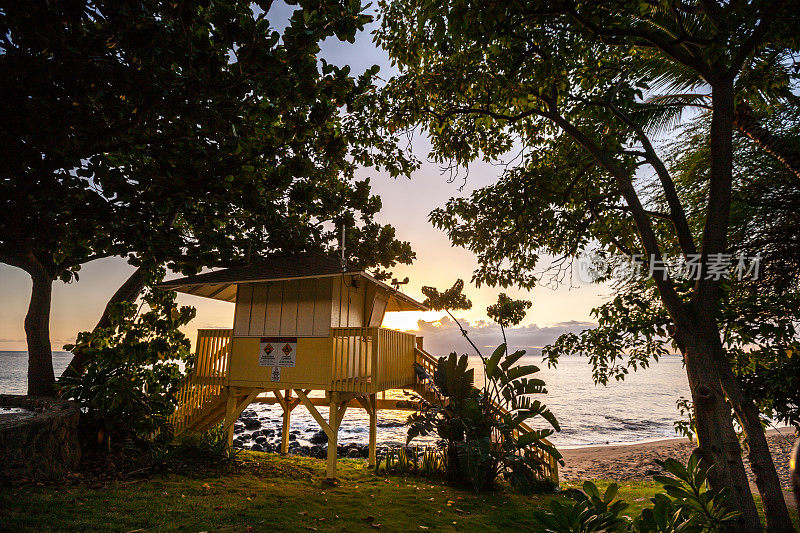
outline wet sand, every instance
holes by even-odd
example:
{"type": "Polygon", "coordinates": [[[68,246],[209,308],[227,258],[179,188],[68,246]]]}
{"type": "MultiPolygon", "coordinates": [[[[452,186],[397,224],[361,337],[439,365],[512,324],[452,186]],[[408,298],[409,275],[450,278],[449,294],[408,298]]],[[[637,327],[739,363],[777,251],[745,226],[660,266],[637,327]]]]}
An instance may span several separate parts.
{"type": "MultiPolygon", "coordinates": [[[[651,481],[652,475],[663,473],[654,459],[662,460],[671,457],[685,463],[697,445],[684,438],[677,438],[626,445],[613,445],[560,450],[564,456],[565,466],[560,469],[560,477],[565,480],[605,479],[651,481]]],[[[789,458],[795,439],[790,428],[781,428],[780,432],[773,430],[767,431],[767,438],[784,491],[790,489],[789,474],[789,458]]],[[[745,455],[745,466],[752,485],[753,477],[745,455]]]]}

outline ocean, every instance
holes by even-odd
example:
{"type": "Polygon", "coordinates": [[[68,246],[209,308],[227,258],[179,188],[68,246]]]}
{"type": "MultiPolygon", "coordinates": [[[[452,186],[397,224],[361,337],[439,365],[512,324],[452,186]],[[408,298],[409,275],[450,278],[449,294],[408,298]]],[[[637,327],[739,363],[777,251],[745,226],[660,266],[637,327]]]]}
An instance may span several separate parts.
{"type": "MultiPolygon", "coordinates": [[[[676,437],[672,423],[680,417],[675,402],[681,396],[690,397],[681,358],[677,356],[665,356],[650,368],[629,374],[624,382],[610,382],[608,386],[593,385],[588,359],[575,356],[563,357],[557,369],[547,368],[539,356],[528,356],[521,359],[520,364],[534,364],[542,368],[539,377],[545,380],[548,394],[536,397],[547,405],[559,420],[562,430],[549,438],[553,443],[564,448],[621,443],[628,443],[676,437]]],[[[0,393],[24,394],[26,390],[27,352],[0,352],[0,393]]],[[[390,445],[405,443],[407,411],[379,411],[378,424],[378,443],[390,445]]],[[[368,419],[363,409],[351,409],[347,411],[340,430],[340,443],[368,443],[368,419]]],[[[308,444],[308,439],[320,428],[303,406],[299,406],[292,413],[291,428],[298,431],[297,440],[302,444],[308,444]]],[[[263,428],[281,428],[281,409],[278,405],[252,404],[250,409],[257,413],[263,428]]],[[[53,352],[55,375],[60,374],[69,362],[71,354],[67,352],[53,352]]],[[[476,386],[484,383],[479,358],[470,358],[470,365],[476,369],[476,386]]],[[[403,391],[390,391],[386,397],[403,397],[403,391]]],[[[434,438],[414,440],[418,444],[431,443],[434,438]]],[[[327,409],[320,408],[321,414],[327,418],[327,409]]]]}

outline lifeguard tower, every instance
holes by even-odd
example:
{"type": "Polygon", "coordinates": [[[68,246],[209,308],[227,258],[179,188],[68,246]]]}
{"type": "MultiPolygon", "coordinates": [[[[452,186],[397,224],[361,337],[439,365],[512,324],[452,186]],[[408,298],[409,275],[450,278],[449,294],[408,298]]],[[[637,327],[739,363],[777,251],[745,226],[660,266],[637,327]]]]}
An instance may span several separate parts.
{"type": "MultiPolygon", "coordinates": [[[[348,407],[362,407],[369,415],[369,464],[375,465],[377,409],[409,409],[409,402],[378,400],[377,393],[390,389],[407,389],[431,401],[439,401],[415,371],[415,364],[432,376],[437,360],[423,349],[422,337],[381,327],[386,312],[427,310],[425,306],[360,269],[342,263],[334,257],[317,253],[267,256],[259,262],[165,282],[160,287],[185,293],[235,303],[233,329],[198,329],[194,370],[179,388],[177,409],[172,418],[175,433],[204,431],[222,421],[231,445],[235,421],[249,404],[255,401],[278,403],[283,407],[282,453],[287,453],[291,411],[302,402],[328,437],[326,478],[335,479],[339,427],[348,407]],[[318,404],[329,406],[328,420],[323,419],[317,408],[318,404]],[[325,398],[310,398],[309,392],[325,391],[325,398]],[[273,394],[275,399],[257,398],[261,393],[273,394]]],[[[557,463],[550,458],[550,476],[557,480],[557,463]]]]}

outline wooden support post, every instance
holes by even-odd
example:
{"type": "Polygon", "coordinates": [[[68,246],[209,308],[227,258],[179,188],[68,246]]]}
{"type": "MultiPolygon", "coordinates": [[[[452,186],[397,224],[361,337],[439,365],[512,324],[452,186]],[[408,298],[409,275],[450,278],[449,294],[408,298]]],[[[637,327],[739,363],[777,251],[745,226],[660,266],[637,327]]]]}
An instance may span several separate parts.
{"type": "Polygon", "coordinates": [[[226,428],[226,446],[231,449],[234,433],[234,425],[235,419],[233,418],[236,410],[236,395],[234,391],[231,387],[226,387],[227,393],[227,400],[225,420],[224,425],[226,428]]]}
{"type": "Polygon", "coordinates": [[[376,464],[376,439],[377,417],[377,394],[370,394],[367,399],[367,401],[371,407],[369,414],[370,419],[369,432],[369,467],[374,468],[376,464]]]}
{"type": "Polygon", "coordinates": [[[327,454],[327,459],[326,480],[335,480],[336,476],[336,469],[338,446],[339,412],[339,392],[330,392],[329,417],[328,447],[327,454]]]}
{"type": "Polygon", "coordinates": [[[360,396],[356,398],[358,402],[368,414],[369,418],[369,466],[374,467],[376,463],[376,437],[377,415],[377,394],[371,394],[366,396],[360,396]]]}
{"type": "Polygon", "coordinates": [[[283,413],[281,447],[280,453],[284,455],[288,453],[289,434],[290,428],[290,424],[291,410],[285,409],[283,413]]]}
{"type": "Polygon", "coordinates": [[[228,387],[226,413],[222,428],[227,432],[227,445],[229,448],[232,444],[235,422],[241,414],[255,399],[260,392],[258,389],[252,389],[244,396],[242,402],[238,401],[239,396],[243,392],[239,389],[234,387],[228,387]]]}
{"type": "Polygon", "coordinates": [[[278,400],[282,407],[283,413],[281,443],[280,453],[284,455],[288,453],[288,449],[291,413],[290,400],[289,396],[284,397],[280,390],[274,390],[273,393],[278,400]]]}

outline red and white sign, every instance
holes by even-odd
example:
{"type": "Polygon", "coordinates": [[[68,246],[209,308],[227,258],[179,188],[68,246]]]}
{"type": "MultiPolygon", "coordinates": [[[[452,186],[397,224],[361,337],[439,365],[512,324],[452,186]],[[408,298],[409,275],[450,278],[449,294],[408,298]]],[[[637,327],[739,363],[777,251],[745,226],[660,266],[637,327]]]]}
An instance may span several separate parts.
{"type": "Polygon", "coordinates": [[[297,337],[261,337],[259,353],[259,366],[266,367],[296,367],[297,343],[297,337]]]}

